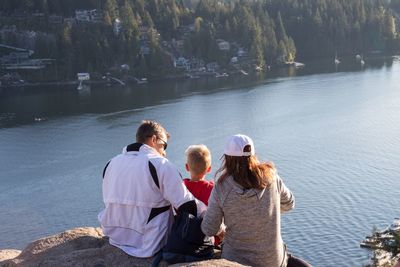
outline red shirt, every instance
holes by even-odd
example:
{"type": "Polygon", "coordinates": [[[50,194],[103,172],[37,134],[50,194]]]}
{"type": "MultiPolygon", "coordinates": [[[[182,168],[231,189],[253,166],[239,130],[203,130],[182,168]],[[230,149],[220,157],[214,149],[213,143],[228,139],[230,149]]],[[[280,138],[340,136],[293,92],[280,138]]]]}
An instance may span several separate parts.
{"type": "Polygon", "coordinates": [[[208,200],[209,198],[214,185],[214,183],[210,181],[202,180],[197,181],[193,182],[189,179],[184,179],[184,184],[193,195],[196,198],[201,201],[206,205],[208,206],[208,200]]]}
{"type": "MultiPolygon", "coordinates": [[[[185,185],[188,189],[193,195],[196,198],[201,201],[206,205],[208,206],[208,200],[209,198],[214,185],[214,183],[210,181],[203,180],[195,181],[192,182],[190,179],[187,178],[183,180],[183,181],[185,185]]],[[[221,242],[219,238],[216,235],[215,238],[214,245],[218,246],[221,242]]]]}

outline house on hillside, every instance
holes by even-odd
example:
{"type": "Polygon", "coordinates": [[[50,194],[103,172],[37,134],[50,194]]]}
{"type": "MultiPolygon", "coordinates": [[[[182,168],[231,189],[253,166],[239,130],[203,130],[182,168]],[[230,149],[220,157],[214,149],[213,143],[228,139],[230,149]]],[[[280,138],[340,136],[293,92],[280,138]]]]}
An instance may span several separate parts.
{"type": "Polygon", "coordinates": [[[141,39],[140,44],[140,54],[145,55],[147,55],[151,53],[151,49],[150,48],[148,42],[142,41],[141,39]]]}
{"type": "Polygon", "coordinates": [[[228,51],[230,50],[230,46],[229,42],[225,41],[221,39],[218,39],[216,40],[219,50],[224,51],[228,51]]]}
{"type": "Polygon", "coordinates": [[[90,16],[88,10],[75,10],[75,17],[78,22],[89,22],[90,20],[90,16]]]}
{"type": "Polygon", "coordinates": [[[32,13],[32,18],[33,18],[35,22],[39,22],[40,23],[45,22],[45,14],[41,12],[36,12],[32,13]]]}
{"type": "Polygon", "coordinates": [[[103,18],[103,16],[102,12],[96,9],[93,9],[88,11],[91,23],[92,22],[102,22],[103,18]]]}
{"type": "Polygon", "coordinates": [[[75,23],[76,21],[75,17],[67,17],[69,18],[64,18],[63,22],[67,24],[71,24],[70,25],[75,23]]]}
{"type": "Polygon", "coordinates": [[[190,69],[190,61],[186,59],[183,57],[178,57],[180,58],[175,58],[173,62],[173,66],[178,69],[183,69],[189,71],[190,69]]]}
{"type": "Polygon", "coordinates": [[[122,27],[122,23],[119,18],[116,18],[113,23],[113,29],[114,35],[118,36],[122,30],[123,26],[122,27]]]}
{"type": "Polygon", "coordinates": [[[239,47],[238,49],[237,56],[240,57],[244,57],[248,55],[248,52],[244,49],[246,48],[239,47]]]}
{"type": "Polygon", "coordinates": [[[103,18],[102,15],[103,14],[96,9],[91,9],[93,10],[75,10],[75,17],[78,22],[101,22],[103,18]]]}
{"type": "Polygon", "coordinates": [[[172,44],[173,48],[179,51],[182,51],[184,48],[184,43],[185,43],[183,39],[179,39],[177,40],[173,38],[172,40],[172,44]]]}
{"type": "Polygon", "coordinates": [[[13,19],[20,21],[25,21],[28,17],[28,16],[27,12],[23,11],[17,11],[13,13],[11,17],[13,19]]]}
{"type": "Polygon", "coordinates": [[[206,64],[206,68],[208,72],[215,72],[219,70],[219,66],[217,62],[211,62],[206,64]]]}
{"type": "Polygon", "coordinates": [[[58,15],[53,15],[55,14],[51,15],[50,15],[48,19],[49,23],[52,24],[62,24],[63,22],[63,17],[58,15]]]}
{"type": "Polygon", "coordinates": [[[201,72],[206,70],[205,66],[205,62],[201,59],[196,58],[192,58],[188,63],[190,64],[190,70],[195,71],[199,71],[201,72]]]}
{"type": "Polygon", "coordinates": [[[178,27],[177,30],[179,38],[184,39],[194,31],[194,24],[191,24],[187,25],[183,25],[178,27]]]}

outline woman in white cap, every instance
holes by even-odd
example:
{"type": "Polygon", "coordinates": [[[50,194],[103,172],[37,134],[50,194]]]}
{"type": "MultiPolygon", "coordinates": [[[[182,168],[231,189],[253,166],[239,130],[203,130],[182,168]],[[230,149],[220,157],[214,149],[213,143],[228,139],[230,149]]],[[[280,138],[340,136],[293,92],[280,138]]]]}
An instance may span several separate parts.
{"type": "Polygon", "coordinates": [[[281,212],[285,212],[294,208],[294,197],[290,190],[286,187],[272,163],[260,163],[256,157],[253,141],[248,136],[239,134],[229,137],[224,150],[224,156],[222,166],[217,172],[218,181],[216,182],[210,198],[208,208],[202,223],[202,231],[210,237],[218,234],[222,223],[226,224],[221,258],[252,266],[269,266],[273,267],[284,266],[312,266],[302,260],[294,257],[287,253],[286,248],[281,236],[281,223],[280,218],[281,212]]]}

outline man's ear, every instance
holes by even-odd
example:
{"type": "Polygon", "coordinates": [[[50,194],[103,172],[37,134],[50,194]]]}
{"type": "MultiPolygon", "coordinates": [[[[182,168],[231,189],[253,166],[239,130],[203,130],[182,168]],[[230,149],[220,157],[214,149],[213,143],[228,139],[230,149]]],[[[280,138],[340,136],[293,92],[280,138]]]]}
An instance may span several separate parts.
{"type": "Polygon", "coordinates": [[[154,145],[157,144],[157,139],[156,135],[154,135],[151,137],[151,141],[154,145]]]}
{"type": "Polygon", "coordinates": [[[185,166],[187,171],[190,172],[190,169],[188,164],[186,162],[185,166]]]}

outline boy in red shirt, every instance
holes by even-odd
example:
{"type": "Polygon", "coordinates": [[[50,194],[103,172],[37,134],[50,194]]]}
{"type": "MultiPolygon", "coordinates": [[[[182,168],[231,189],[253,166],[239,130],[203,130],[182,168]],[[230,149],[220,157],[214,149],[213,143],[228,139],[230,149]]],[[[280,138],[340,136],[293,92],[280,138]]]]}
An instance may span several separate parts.
{"type": "Polygon", "coordinates": [[[185,154],[187,158],[186,166],[186,170],[190,173],[190,179],[187,178],[183,180],[186,186],[193,196],[201,201],[206,205],[208,205],[208,200],[214,185],[214,183],[210,181],[205,180],[205,175],[211,171],[211,155],[209,149],[204,145],[191,145],[186,149],[185,154]]]}
{"type": "MultiPolygon", "coordinates": [[[[187,159],[186,165],[186,169],[190,174],[190,179],[187,178],[183,180],[185,185],[192,194],[196,198],[201,201],[208,206],[208,200],[210,196],[212,190],[214,186],[214,182],[205,180],[206,174],[211,172],[211,156],[210,152],[206,146],[201,144],[202,145],[192,145],[187,148],[185,152],[187,159]]],[[[221,243],[221,239],[223,235],[219,236],[214,236],[215,240],[214,245],[218,247],[221,243]]]]}

